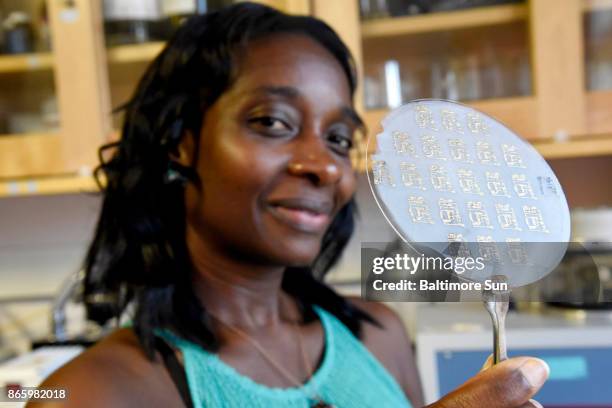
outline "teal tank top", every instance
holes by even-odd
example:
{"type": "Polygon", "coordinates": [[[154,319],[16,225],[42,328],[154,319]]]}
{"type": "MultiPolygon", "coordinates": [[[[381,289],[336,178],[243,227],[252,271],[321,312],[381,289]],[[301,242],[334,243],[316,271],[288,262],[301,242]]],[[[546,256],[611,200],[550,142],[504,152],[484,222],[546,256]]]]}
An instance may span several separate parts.
{"type": "Polygon", "coordinates": [[[215,354],[207,351],[195,344],[166,332],[160,334],[182,352],[187,380],[192,400],[195,408],[273,408],[277,407],[290,408],[308,408],[312,406],[312,396],[316,394],[325,402],[337,408],[360,408],[381,407],[410,408],[411,405],[400,387],[391,375],[369,351],[335,316],[321,308],[313,307],[321,321],[325,336],[325,349],[321,365],[308,382],[299,387],[285,388],[276,388],[257,383],[250,378],[241,374],[224,362],[215,354]]]}

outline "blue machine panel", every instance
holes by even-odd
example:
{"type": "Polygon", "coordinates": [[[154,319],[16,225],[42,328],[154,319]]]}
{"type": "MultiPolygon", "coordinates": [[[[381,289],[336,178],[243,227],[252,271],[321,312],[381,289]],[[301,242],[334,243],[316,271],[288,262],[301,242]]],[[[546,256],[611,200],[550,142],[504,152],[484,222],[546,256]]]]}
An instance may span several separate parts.
{"type": "MultiPolygon", "coordinates": [[[[556,350],[546,349],[526,349],[514,350],[513,356],[527,355],[538,357],[546,361],[552,370],[549,379],[535,398],[546,407],[550,405],[573,407],[590,405],[612,407],[612,348],[565,348],[556,350]]],[[[436,352],[436,359],[439,376],[438,381],[441,395],[446,394],[459,386],[479,371],[491,351],[462,351],[450,350],[436,352]]]]}

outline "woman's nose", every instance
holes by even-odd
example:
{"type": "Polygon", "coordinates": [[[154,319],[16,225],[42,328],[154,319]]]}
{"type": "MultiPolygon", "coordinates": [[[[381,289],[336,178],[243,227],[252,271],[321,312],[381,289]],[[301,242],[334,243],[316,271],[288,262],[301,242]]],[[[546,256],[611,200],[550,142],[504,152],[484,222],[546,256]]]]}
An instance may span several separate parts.
{"type": "Polygon", "coordinates": [[[337,183],[341,176],[341,170],[335,161],[328,152],[317,152],[319,151],[295,155],[288,165],[288,170],[290,174],[297,176],[306,177],[318,185],[325,185],[337,183]]]}

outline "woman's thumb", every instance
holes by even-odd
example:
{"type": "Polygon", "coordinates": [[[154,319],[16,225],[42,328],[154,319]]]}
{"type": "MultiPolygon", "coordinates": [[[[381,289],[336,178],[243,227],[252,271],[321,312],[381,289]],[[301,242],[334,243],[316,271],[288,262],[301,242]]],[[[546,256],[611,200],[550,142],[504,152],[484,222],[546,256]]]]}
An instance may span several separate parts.
{"type": "Polygon", "coordinates": [[[490,354],[485,362],[481,368],[480,372],[481,371],[483,371],[493,366],[493,354],[490,354]]]}
{"type": "Polygon", "coordinates": [[[507,360],[481,372],[462,386],[430,406],[435,407],[473,408],[477,407],[500,408],[515,408],[527,403],[537,392],[542,386],[548,377],[549,373],[548,365],[542,360],[534,358],[519,357],[507,360]]]}

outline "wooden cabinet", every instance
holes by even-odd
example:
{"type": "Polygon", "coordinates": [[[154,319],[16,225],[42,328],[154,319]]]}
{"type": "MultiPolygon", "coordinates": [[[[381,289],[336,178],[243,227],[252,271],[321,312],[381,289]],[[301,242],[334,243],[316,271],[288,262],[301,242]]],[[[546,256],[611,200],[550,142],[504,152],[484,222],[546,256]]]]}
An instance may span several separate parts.
{"type": "MultiPolygon", "coordinates": [[[[358,0],[259,0],[264,3],[295,14],[311,14],[321,18],[337,30],[354,54],[361,78],[356,101],[373,137],[390,105],[421,97],[438,97],[460,100],[496,117],[533,143],[550,160],[598,156],[612,158],[612,0],[530,0],[500,5],[408,16],[361,19],[358,0]],[[395,86],[384,87],[390,75],[395,75],[395,86]]],[[[24,54],[0,54],[0,195],[67,192],[96,188],[88,174],[97,163],[96,148],[116,136],[120,118],[111,116],[111,110],[126,101],[147,64],[157,55],[164,45],[161,41],[106,47],[101,0],[0,0],[0,17],[5,18],[2,8],[24,9],[34,16],[46,10],[51,47],[24,54]],[[23,119],[35,117],[34,124],[44,122],[40,117],[52,117],[55,111],[55,120],[49,127],[23,126],[23,119]]]]}
{"type": "MultiPolygon", "coordinates": [[[[528,0],[477,8],[397,17],[386,16],[384,11],[374,18],[359,18],[359,4],[381,5],[402,2],[357,0],[314,0],[313,13],[333,26],[352,49],[360,71],[362,90],[356,101],[365,119],[371,141],[380,129],[380,121],[394,105],[418,98],[435,97],[459,100],[499,119],[532,143],[549,162],[559,177],[571,207],[612,206],[612,183],[608,182],[612,171],[612,0],[528,0]],[[384,88],[389,81],[389,92],[384,88]]],[[[369,143],[370,150],[376,143],[369,143]]]]}
{"type": "Polygon", "coordinates": [[[39,186],[31,180],[24,184],[10,181],[26,178],[46,178],[62,175],[60,184],[65,182],[65,176],[87,173],[96,160],[95,146],[103,142],[107,131],[107,104],[104,67],[99,63],[102,44],[99,10],[95,1],[85,0],[64,1],[20,0],[5,0],[0,3],[0,13],[5,21],[20,12],[19,21],[29,17],[32,22],[21,21],[12,33],[5,28],[3,52],[0,56],[0,179],[0,193],[36,192],[39,186]]]}
{"type": "MultiPolygon", "coordinates": [[[[65,193],[97,190],[91,174],[98,162],[97,153],[98,146],[117,138],[121,115],[112,115],[112,110],[127,101],[146,66],[163,48],[165,42],[157,41],[106,47],[103,9],[103,0],[0,0],[0,19],[4,20],[13,12],[31,17],[27,26],[36,41],[42,29],[48,30],[50,43],[46,48],[31,43],[32,49],[18,50],[18,54],[0,53],[0,196],[65,193]]],[[[309,0],[262,0],[259,2],[296,14],[309,14],[311,10],[309,0]]]]}
{"type": "MultiPolygon", "coordinates": [[[[106,49],[106,63],[108,74],[108,87],[110,91],[110,102],[113,109],[119,107],[129,99],[135,87],[137,82],[144,72],[149,63],[157,56],[166,43],[160,40],[136,44],[113,46],[106,49]]],[[[298,14],[310,14],[310,4],[308,0],[260,0],[256,2],[271,6],[289,13],[298,14]]],[[[112,124],[113,132],[111,137],[116,137],[123,116],[119,113],[112,116],[112,124]]],[[[227,0],[225,4],[230,4],[233,0],[227,0]]]]}
{"type": "Polygon", "coordinates": [[[381,17],[357,20],[359,9],[357,0],[341,0],[330,2],[314,1],[314,13],[329,22],[353,48],[360,70],[363,87],[361,107],[372,136],[379,130],[380,121],[391,107],[408,100],[426,97],[460,100],[499,119],[535,145],[546,158],[553,159],[612,154],[612,51],[612,20],[612,0],[533,0],[461,10],[395,17],[381,17]]]}

